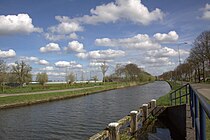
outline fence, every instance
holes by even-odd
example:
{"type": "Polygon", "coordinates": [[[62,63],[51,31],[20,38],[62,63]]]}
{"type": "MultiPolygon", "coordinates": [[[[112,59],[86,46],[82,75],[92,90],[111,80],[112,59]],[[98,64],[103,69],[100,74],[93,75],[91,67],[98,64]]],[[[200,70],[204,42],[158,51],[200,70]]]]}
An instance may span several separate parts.
{"type": "Polygon", "coordinates": [[[196,89],[195,89],[189,84],[187,84],[179,88],[170,94],[171,105],[177,105],[186,104],[190,104],[190,107],[192,119],[192,124],[195,129],[196,139],[197,140],[206,140],[206,115],[209,119],[210,117],[210,105],[203,96],[198,93],[196,89]]]}

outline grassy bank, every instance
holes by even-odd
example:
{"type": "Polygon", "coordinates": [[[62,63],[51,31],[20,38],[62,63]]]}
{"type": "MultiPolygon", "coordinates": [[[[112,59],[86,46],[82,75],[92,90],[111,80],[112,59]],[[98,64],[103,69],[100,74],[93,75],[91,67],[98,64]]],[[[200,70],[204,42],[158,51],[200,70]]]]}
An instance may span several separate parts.
{"type": "Polygon", "coordinates": [[[20,87],[13,87],[5,86],[3,91],[3,87],[0,87],[1,91],[0,89],[0,94],[8,94],[25,93],[35,92],[44,91],[57,90],[68,89],[79,88],[83,87],[81,88],[87,87],[100,86],[109,85],[117,84],[119,83],[115,82],[110,83],[112,82],[100,83],[90,83],[86,82],[88,83],[76,83],[72,85],[63,83],[61,84],[47,84],[43,86],[39,84],[30,84],[23,87],[19,86],[20,87]]]}
{"type": "Polygon", "coordinates": [[[85,89],[78,90],[74,91],[62,92],[51,93],[39,94],[23,95],[15,96],[1,97],[0,100],[0,109],[7,108],[22,106],[34,104],[46,102],[58,100],[70,98],[91,94],[114,89],[128,87],[138,85],[146,84],[147,82],[143,83],[123,83],[111,84],[107,84],[103,86],[96,87],[85,89]]]}
{"type": "MultiPolygon", "coordinates": [[[[180,86],[180,84],[173,82],[169,82],[169,85],[170,83],[172,89],[171,90],[169,93],[164,96],[160,97],[157,101],[157,105],[162,106],[170,106],[170,93],[179,88],[180,86]]],[[[210,140],[210,119],[206,118],[206,124],[207,134],[206,136],[207,140],[210,140]]],[[[185,99],[185,98],[183,98],[182,100],[184,103],[185,99]]],[[[208,102],[209,103],[210,103],[209,99],[208,102]]],[[[182,91],[185,92],[185,90],[182,91]]]]}

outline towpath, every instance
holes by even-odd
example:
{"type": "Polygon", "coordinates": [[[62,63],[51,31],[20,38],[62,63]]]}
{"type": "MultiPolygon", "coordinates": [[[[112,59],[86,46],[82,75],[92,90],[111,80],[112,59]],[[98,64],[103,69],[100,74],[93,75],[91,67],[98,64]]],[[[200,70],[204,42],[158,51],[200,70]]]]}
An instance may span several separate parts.
{"type": "Polygon", "coordinates": [[[210,84],[192,84],[192,87],[198,91],[198,92],[209,100],[210,100],[210,84]]]}
{"type": "Polygon", "coordinates": [[[104,87],[102,86],[94,86],[92,87],[77,88],[68,89],[56,90],[51,90],[47,91],[33,92],[23,93],[9,94],[0,94],[0,98],[3,97],[15,96],[28,95],[39,94],[54,93],[62,92],[75,91],[86,89],[90,89],[98,87],[104,87]]]}

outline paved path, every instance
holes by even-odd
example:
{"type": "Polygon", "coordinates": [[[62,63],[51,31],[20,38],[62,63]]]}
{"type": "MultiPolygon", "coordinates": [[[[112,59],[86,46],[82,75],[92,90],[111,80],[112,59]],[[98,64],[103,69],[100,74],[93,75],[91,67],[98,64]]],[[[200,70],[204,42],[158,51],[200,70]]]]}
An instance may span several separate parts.
{"type": "Polygon", "coordinates": [[[192,84],[192,87],[196,89],[198,92],[209,100],[210,100],[210,84],[192,84]]]}
{"type": "Polygon", "coordinates": [[[76,91],[84,89],[89,89],[99,87],[103,87],[101,86],[95,86],[93,87],[76,88],[69,89],[57,90],[53,90],[45,91],[35,92],[23,93],[9,94],[0,94],[0,97],[17,96],[24,95],[41,94],[52,93],[63,92],[72,91],[76,91]]]}

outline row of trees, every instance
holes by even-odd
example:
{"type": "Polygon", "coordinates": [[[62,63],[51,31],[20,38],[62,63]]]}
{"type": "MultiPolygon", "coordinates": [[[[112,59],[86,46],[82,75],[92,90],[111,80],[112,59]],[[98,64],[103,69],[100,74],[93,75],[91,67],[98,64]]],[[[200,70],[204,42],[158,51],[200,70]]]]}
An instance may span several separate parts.
{"type": "Polygon", "coordinates": [[[162,74],[160,77],[164,79],[168,79],[175,78],[179,80],[191,81],[198,82],[205,81],[210,75],[209,71],[210,65],[210,31],[204,31],[195,39],[192,45],[189,56],[184,62],[184,63],[177,66],[174,71],[170,71],[162,74]]]}
{"type": "MultiPolygon", "coordinates": [[[[19,62],[14,62],[16,63],[9,68],[4,60],[0,60],[0,84],[2,88],[4,84],[7,83],[13,84],[16,83],[21,84],[19,85],[23,86],[25,82],[26,84],[32,81],[32,73],[31,75],[32,68],[31,66],[27,64],[23,61],[19,62]]],[[[48,75],[45,73],[38,73],[36,79],[40,84],[44,85],[48,80],[48,75]]]]}
{"type": "Polygon", "coordinates": [[[146,72],[141,68],[140,68],[135,64],[134,64],[130,63],[132,64],[122,65],[116,65],[115,72],[111,75],[107,77],[107,80],[110,81],[122,81],[131,82],[135,82],[150,81],[154,79],[154,77],[148,73],[146,72]]]}
{"type": "MultiPolygon", "coordinates": [[[[105,74],[108,69],[108,65],[104,62],[101,66],[101,68],[103,76],[103,81],[110,81],[108,82],[115,81],[124,81],[131,82],[136,81],[136,82],[153,80],[152,79],[153,77],[135,64],[120,65],[116,65],[115,72],[109,76],[105,76],[105,74]]],[[[31,66],[27,64],[23,61],[19,62],[17,62],[9,68],[6,64],[6,62],[2,60],[0,60],[0,83],[2,88],[5,82],[6,83],[17,83],[23,86],[24,83],[28,83],[32,81],[32,76],[31,72],[32,70],[31,66]]],[[[36,81],[43,85],[47,82],[48,82],[48,76],[46,72],[42,72],[44,73],[38,73],[36,76],[36,81]]],[[[66,82],[70,84],[74,83],[75,81],[75,75],[74,73],[70,73],[70,74],[66,76],[66,82]]],[[[98,79],[97,75],[92,78],[96,82],[98,79]]]]}
{"type": "Polygon", "coordinates": [[[6,82],[9,83],[20,83],[18,84],[23,85],[25,83],[29,83],[32,79],[32,74],[30,73],[32,69],[30,66],[23,62],[23,61],[19,63],[20,62],[15,62],[15,65],[12,65],[12,66],[9,71],[9,67],[7,66],[5,61],[1,60],[0,61],[0,83],[1,85],[6,82]]]}

